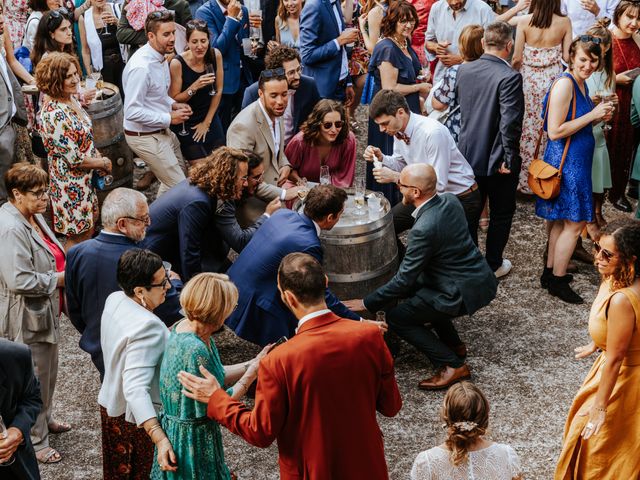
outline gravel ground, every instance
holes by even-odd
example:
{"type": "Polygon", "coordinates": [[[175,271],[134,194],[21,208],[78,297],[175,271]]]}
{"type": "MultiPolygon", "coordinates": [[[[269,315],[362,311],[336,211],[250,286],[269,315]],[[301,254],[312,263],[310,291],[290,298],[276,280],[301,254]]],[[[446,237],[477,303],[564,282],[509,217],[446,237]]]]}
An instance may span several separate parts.
{"type": "MultiPolygon", "coordinates": [[[[572,348],[588,341],[587,325],[589,306],[595,297],[599,279],[594,267],[582,264],[573,284],[587,303],[578,306],[565,304],[540,289],[538,279],[541,269],[545,239],[542,221],[534,215],[534,202],[520,199],[506,255],[514,264],[513,272],[501,281],[497,298],[488,306],[471,317],[459,318],[456,323],[461,336],[469,348],[469,361],[475,383],[482,388],[491,403],[491,439],[512,445],[520,456],[527,479],[550,479],[559,453],[566,414],[574,395],[591,365],[591,360],[575,361],[572,348]]],[[[52,437],[51,444],[61,452],[63,459],[60,464],[41,466],[44,480],[64,479],[101,479],[101,441],[97,401],[99,378],[88,356],[77,347],[79,335],[65,319],[61,324],[60,368],[54,406],[56,418],[73,423],[72,432],[52,437]]],[[[419,381],[433,373],[430,363],[409,346],[405,344],[396,360],[396,374],[404,404],[398,416],[390,419],[378,416],[385,439],[386,455],[391,479],[407,479],[413,460],[420,451],[440,443],[444,438],[438,413],[445,393],[419,391],[416,387],[419,381]]],[[[226,461],[241,479],[278,479],[277,448],[260,449],[250,446],[223,429],[226,461]]],[[[224,363],[243,361],[258,353],[256,347],[235,337],[231,331],[226,330],[215,338],[224,363]]],[[[621,214],[607,207],[604,215],[611,220],[621,214]]],[[[360,128],[361,150],[365,144],[366,126],[360,128]]],[[[365,125],[361,108],[359,119],[361,125],[365,125]]]]}

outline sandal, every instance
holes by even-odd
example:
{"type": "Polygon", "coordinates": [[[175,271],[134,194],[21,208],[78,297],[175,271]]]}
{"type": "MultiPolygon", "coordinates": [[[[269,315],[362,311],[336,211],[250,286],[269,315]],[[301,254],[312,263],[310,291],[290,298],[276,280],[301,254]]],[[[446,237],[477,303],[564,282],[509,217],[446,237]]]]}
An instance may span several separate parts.
{"type": "Polygon", "coordinates": [[[63,433],[68,432],[72,429],[71,425],[63,422],[57,421],[53,421],[48,425],[48,429],[51,434],[59,434],[63,433]]]}
{"type": "Polygon", "coordinates": [[[36,452],[36,457],[39,462],[45,464],[52,464],[60,462],[62,458],[59,452],[51,447],[48,447],[36,452]]]}

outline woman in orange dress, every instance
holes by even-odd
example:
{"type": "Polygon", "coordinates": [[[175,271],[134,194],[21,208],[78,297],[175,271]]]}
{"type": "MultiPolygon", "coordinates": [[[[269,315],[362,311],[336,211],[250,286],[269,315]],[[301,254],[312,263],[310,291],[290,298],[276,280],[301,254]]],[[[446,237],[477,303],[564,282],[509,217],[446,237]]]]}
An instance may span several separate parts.
{"type": "Polygon", "coordinates": [[[555,473],[555,480],[615,480],[640,479],[640,417],[637,413],[640,395],[640,220],[609,223],[596,246],[596,265],[603,279],[590,313],[589,330],[592,341],[589,345],[576,348],[576,358],[585,358],[598,350],[602,350],[573,401],[565,427],[563,447],[555,473]]]}

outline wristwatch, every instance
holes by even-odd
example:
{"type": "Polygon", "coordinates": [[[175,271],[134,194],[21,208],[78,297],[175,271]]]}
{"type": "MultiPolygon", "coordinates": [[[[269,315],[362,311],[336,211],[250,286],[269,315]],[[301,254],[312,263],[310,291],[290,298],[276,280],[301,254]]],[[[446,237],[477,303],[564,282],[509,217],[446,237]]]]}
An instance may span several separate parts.
{"type": "Polygon", "coordinates": [[[189,88],[187,91],[188,96],[191,97],[195,94],[195,91],[193,89],[189,88]]]}

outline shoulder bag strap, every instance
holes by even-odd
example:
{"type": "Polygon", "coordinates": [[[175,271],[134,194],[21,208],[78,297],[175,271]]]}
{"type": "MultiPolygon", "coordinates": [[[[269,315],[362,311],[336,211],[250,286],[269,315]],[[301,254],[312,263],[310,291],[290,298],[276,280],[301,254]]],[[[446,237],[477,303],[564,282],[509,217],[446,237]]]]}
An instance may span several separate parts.
{"type": "MultiPolygon", "coordinates": [[[[563,167],[568,151],[571,141],[572,135],[567,138],[564,149],[562,158],[558,169],[560,176],[562,172],[563,167]]],[[[575,86],[572,79],[573,94],[572,103],[572,110],[571,121],[576,118],[576,96],[575,86]]]]}

